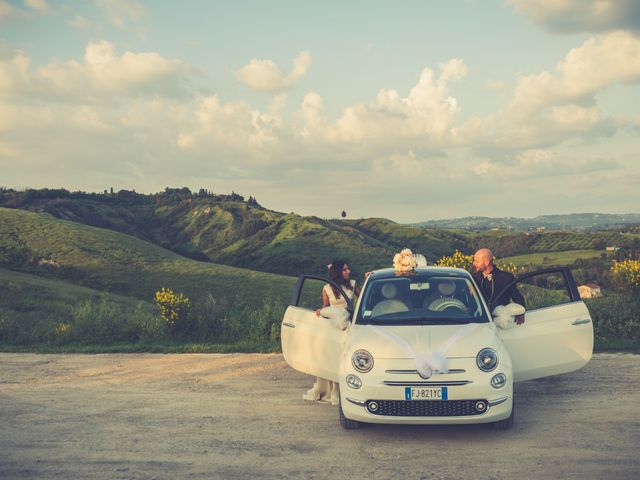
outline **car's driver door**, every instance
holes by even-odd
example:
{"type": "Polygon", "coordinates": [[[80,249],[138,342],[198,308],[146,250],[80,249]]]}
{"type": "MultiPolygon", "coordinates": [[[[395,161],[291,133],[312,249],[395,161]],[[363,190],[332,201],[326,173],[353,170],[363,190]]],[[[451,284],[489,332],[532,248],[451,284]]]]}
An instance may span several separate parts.
{"type": "Polygon", "coordinates": [[[281,337],[282,349],[285,360],[291,367],[301,372],[334,381],[338,381],[338,367],[346,332],[332,325],[330,321],[325,318],[316,315],[315,310],[322,306],[322,288],[327,284],[334,284],[347,301],[349,311],[353,313],[353,304],[339,287],[326,277],[315,275],[300,275],[294,289],[293,296],[290,304],[285,312],[281,326],[281,337]]]}
{"type": "Polygon", "coordinates": [[[568,268],[557,268],[538,271],[515,278],[513,283],[526,300],[525,324],[499,331],[512,360],[515,382],[570,372],[581,368],[590,360],[593,350],[593,326],[589,312],[585,304],[581,300],[572,275],[568,268]]]}

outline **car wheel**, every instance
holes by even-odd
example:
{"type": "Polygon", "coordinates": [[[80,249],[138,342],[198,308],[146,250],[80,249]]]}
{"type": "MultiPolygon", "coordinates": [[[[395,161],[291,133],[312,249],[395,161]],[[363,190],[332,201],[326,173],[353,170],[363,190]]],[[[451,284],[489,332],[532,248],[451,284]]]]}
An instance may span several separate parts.
{"type": "Polygon", "coordinates": [[[495,429],[504,430],[510,429],[513,427],[515,419],[515,403],[512,407],[511,415],[507,418],[496,422],[493,425],[495,429]]]}
{"type": "Polygon", "coordinates": [[[356,421],[346,418],[344,415],[342,408],[341,399],[338,406],[339,412],[340,425],[345,429],[350,430],[359,429],[361,425],[361,422],[356,421]]]}

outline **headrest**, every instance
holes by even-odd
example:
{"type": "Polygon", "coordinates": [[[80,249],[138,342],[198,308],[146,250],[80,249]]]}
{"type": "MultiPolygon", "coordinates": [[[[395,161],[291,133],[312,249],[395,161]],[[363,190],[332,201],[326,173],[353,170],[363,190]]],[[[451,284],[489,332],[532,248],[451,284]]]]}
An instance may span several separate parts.
{"type": "Polygon", "coordinates": [[[438,284],[438,290],[442,296],[449,296],[453,294],[455,291],[455,287],[456,289],[454,282],[450,281],[445,281],[438,284]]]}
{"type": "Polygon", "coordinates": [[[384,298],[389,299],[395,298],[397,294],[397,288],[393,283],[389,282],[387,282],[382,286],[381,291],[382,294],[384,298]]]}

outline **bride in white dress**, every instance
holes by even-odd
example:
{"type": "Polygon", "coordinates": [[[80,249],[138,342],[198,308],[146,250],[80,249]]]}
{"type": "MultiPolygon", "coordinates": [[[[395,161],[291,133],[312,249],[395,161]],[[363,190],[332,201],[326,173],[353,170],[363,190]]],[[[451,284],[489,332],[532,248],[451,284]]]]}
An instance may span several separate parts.
{"type": "MultiPolygon", "coordinates": [[[[353,301],[354,297],[360,295],[360,290],[356,283],[356,281],[350,278],[351,272],[348,264],[341,260],[335,260],[329,267],[329,278],[339,285],[350,300],[353,301]]],[[[339,383],[318,377],[312,388],[302,395],[304,400],[315,401],[325,401],[337,406],[339,402],[339,383]]],[[[323,287],[322,296],[323,308],[331,306],[347,308],[347,301],[331,284],[327,284],[323,287]]],[[[320,309],[317,309],[315,314],[320,315],[320,309]]]]}

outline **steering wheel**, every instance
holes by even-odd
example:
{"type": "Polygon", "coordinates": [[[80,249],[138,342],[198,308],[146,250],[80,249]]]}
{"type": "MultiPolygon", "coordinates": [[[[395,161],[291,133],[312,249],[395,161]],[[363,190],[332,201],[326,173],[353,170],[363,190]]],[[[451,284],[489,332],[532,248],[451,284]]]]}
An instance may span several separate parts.
{"type": "Polygon", "coordinates": [[[463,312],[466,311],[466,307],[464,303],[460,300],[455,298],[447,297],[443,297],[437,299],[430,303],[428,309],[434,311],[440,312],[447,311],[450,309],[454,311],[458,310],[463,312]]]}

